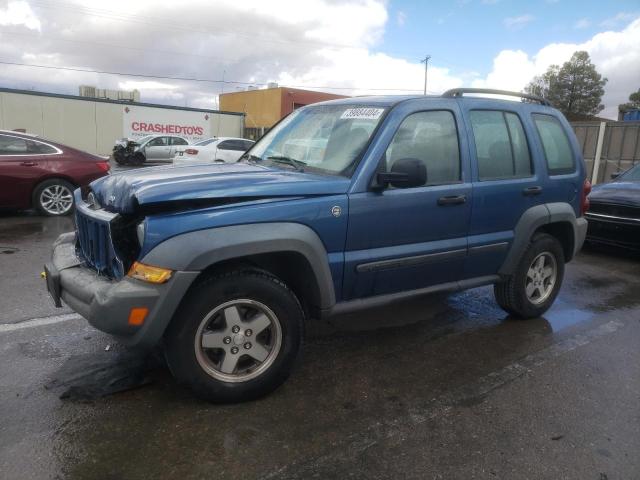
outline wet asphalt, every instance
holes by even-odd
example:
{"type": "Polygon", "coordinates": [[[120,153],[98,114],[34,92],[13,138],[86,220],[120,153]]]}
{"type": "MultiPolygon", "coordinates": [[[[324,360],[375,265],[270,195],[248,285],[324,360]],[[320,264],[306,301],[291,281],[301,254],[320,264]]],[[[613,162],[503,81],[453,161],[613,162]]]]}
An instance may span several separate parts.
{"type": "Polygon", "coordinates": [[[139,478],[224,479],[246,478],[587,479],[640,479],[640,258],[621,252],[586,249],[567,268],[564,285],[555,306],[542,318],[526,321],[512,320],[494,304],[491,288],[481,288],[446,296],[433,296],[309,324],[303,357],[289,381],[272,395],[256,402],[221,406],[202,402],[172,379],[159,355],[145,356],[125,348],[66,309],[53,308],[39,275],[56,235],[74,228],[70,218],[49,219],[27,214],[0,214],[0,479],[135,479],[139,478]]]}

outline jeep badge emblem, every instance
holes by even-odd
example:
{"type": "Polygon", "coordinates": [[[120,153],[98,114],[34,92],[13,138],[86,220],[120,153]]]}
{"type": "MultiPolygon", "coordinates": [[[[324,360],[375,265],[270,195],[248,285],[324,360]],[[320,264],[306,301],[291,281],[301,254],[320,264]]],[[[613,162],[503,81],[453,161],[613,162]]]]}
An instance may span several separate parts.
{"type": "Polygon", "coordinates": [[[332,207],[331,212],[334,217],[339,217],[341,214],[341,207],[336,205],[332,207]]]}
{"type": "Polygon", "coordinates": [[[108,200],[109,204],[113,205],[116,199],[116,197],[113,193],[112,195],[110,195],[108,200]]]}

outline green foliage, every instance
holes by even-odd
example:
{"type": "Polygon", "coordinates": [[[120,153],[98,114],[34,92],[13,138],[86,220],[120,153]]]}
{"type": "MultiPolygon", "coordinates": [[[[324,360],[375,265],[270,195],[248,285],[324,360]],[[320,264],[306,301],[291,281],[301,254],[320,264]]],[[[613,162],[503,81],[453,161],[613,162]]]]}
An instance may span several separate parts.
{"type": "Polygon", "coordinates": [[[543,75],[535,77],[525,88],[525,92],[538,95],[544,97],[567,116],[581,115],[592,116],[604,109],[601,101],[607,79],[602,77],[591,62],[588,53],[584,51],[576,51],[569,61],[565,62],[562,66],[552,65],[543,75]]]}

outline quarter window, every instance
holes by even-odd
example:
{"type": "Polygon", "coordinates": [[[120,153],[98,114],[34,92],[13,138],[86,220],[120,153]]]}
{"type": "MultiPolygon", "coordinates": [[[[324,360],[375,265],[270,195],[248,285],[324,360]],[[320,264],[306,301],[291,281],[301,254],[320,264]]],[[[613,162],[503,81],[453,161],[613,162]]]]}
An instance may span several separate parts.
{"type": "Polygon", "coordinates": [[[530,155],[525,134],[519,117],[512,113],[499,111],[475,110],[470,112],[470,118],[473,130],[480,181],[499,179],[526,177],[532,174],[530,155]]]}
{"type": "Polygon", "coordinates": [[[558,120],[552,116],[541,114],[533,114],[533,118],[537,128],[543,146],[548,170],[550,175],[554,175],[575,172],[575,163],[573,154],[566,134],[562,126],[558,120]]]}
{"type": "Polygon", "coordinates": [[[424,163],[427,173],[427,185],[446,184],[460,181],[460,158],[456,124],[452,113],[448,111],[430,111],[411,114],[403,121],[386,151],[386,167],[389,172],[394,163],[400,159],[409,158],[417,159],[424,163]]]}

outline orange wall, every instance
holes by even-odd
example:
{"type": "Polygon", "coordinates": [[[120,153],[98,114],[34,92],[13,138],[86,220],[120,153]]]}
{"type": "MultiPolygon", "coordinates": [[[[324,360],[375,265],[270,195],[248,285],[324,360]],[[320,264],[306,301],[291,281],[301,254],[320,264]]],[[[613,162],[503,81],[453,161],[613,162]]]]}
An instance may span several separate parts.
{"type": "Polygon", "coordinates": [[[226,93],[220,95],[220,110],[225,111],[246,113],[245,122],[245,128],[269,128],[293,110],[294,104],[306,105],[323,101],[341,98],[346,98],[343,96],[326,93],[280,87],[278,88],[254,90],[226,93]]]}

